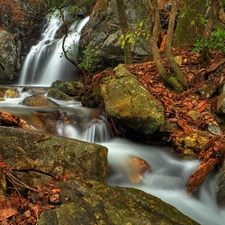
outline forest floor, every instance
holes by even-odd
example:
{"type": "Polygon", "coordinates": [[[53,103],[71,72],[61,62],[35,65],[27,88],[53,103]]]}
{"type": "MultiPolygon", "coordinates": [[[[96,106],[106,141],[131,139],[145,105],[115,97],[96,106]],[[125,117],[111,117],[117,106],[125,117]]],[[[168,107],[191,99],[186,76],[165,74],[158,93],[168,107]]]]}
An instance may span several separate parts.
{"type": "MultiPolygon", "coordinates": [[[[190,87],[184,92],[180,94],[175,93],[168,87],[164,83],[158,72],[154,62],[149,62],[129,65],[127,67],[132,73],[136,75],[145,88],[159,100],[164,105],[165,119],[171,122],[176,122],[185,133],[190,132],[194,128],[201,130],[207,130],[207,124],[212,123],[218,125],[218,122],[213,114],[207,109],[211,109],[220,92],[225,79],[225,55],[220,52],[212,52],[208,63],[202,62],[199,53],[195,53],[189,48],[178,50],[174,50],[174,55],[182,58],[182,62],[180,66],[181,70],[186,76],[190,87]],[[194,120],[190,118],[189,113],[193,109],[197,109],[201,116],[198,119],[194,120]],[[207,91],[207,95],[205,94],[208,86],[211,91],[207,91]]],[[[54,182],[43,187],[38,187],[37,191],[40,197],[40,201],[34,202],[30,201],[29,191],[30,193],[29,186],[26,196],[21,195],[16,189],[6,196],[0,197],[0,224],[9,225],[19,224],[22,225],[37,224],[38,219],[42,211],[56,207],[57,197],[57,193],[61,191],[54,188],[54,182]]],[[[12,174],[7,165],[0,161],[0,171],[13,180],[12,174]]],[[[97,79],[112,73],[112,70],[106,70],[101,73],[94,76],[97,79]]],[[[169,74],[171,70],[166,58],[164,60],[164,64],[169,74]]],[[[220,162],[224,160],[225,151],[220,158],[220,162]]],[[[17,184],[20,186],[24,187],[24,184],[17,184]]]]}

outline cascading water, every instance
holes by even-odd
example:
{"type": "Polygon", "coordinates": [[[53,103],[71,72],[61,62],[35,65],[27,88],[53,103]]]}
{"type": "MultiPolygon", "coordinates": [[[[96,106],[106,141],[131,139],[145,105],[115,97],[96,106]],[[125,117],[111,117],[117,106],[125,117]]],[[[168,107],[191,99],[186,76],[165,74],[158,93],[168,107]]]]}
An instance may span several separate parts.
{"type": "MultiPolygon", "coordinates": [[[[21,71],[19,83],[18,85],[22,86],[26,85],[33,86],[49,86],[55,81],[60,79],[64,81],[73,80],[77,80],[80,78],[76,74],[76,67],[63,57],[62,44],[63,38],[59,39],[55,39],[58,30],[62,24],[56,15],[52,15],[46,26],[39,42],[36,46],[32,46],[26,58],[21,71]]],[[[70,30],[68,37],[66,38],[65,49],[68,50],[71,46],[74,54],[74,60],[78,60],[76,58],[78,54],[78,45],[80,37],[80,33],[82,29],[89,19],[89,17],[84,19],[73,24],[70,30]]]]}
{"type": "MultiPolygon", "coordinates": [[[[54,134],[65,136],[90,142],[95,142],[107,147],[109,151],[108,158],[110,168],[115,168],[113,173],[109,175],[108,182],[109,185],[116,185],[126,187],[134,187],[156,196],[174,206],[181,212],[203,225],[223,225],[225,220],[225,209],[220,208],[216,202],[216,185],[217,181],[213,173],[201,186],[197,194],[190,196],[187,195],[185,186],[189,177],[196,169],[200,162],[197,160],[188,160],[179,158],[177,153],[171,152],[165,148],[142,144],[118,138],[112,138],[105,117],[96,109],[91,109],[83,107],[79,102],[69,101],[71,102],[57,101],[54,99],[60,106],[48,108],[42,108],[28,107],[17,104],[22,101],[24,97],[31,95],[31,92],[21,92],[21,88],[17,88],[18,97],[13,99],[7,97],[5,101],[0,101],[1,110],[10,112],[29,122],[31,125],[34,118],[35,112],[53,113],[57,111],[60,115],[57,121],[55,121],[56,133],[54,134]],[[124,163],[129,156],[135,156],[146,160],[151,166],[151,172],[147,172],[139,185],[135,184],[126,179],[128,167],[124,167],[124,163]]],[[[46,87],[41,91],[39,87],[38,92],[47,92],[46,87]]],[[[32,88],[33,93],[37,88],[32,88]]]]}

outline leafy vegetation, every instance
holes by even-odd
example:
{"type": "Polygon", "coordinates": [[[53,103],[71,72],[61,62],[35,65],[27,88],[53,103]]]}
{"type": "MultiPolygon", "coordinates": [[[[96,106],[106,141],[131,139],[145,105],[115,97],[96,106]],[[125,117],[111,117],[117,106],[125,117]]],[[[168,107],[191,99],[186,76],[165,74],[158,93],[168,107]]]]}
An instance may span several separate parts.
{"type": "Polygon", "coordinates": [[[211,34],[211,35],[209,39],[203,39],[197,40],[195,44],[194,45],[194,50],[195,52],[199,52],[203,49],[205,48],[209,50],[210,51],[214,50],[219,51],[221,51],[225,53],[225,30],[223,28],[219,27],[211,34]]]}
{"type": "Polygon", "coordinates": [[[98,65],[97,65],[100,60],[99,56],[98,55],[99,51],[96,51],[96,49],[91,49],[87,46],[86,46],[84,51],[83,52],[83,56],[84,57],[80,58],[80,62],[78,66],[80,68],[85,70],[89,73],[92,73],[90,72],[94,70],[92,69],[96,69],[98,65]]]}
{"type": "Polygon", "coordinates": [[[145,29],[146,24],[146,20],[144,20],[139,23],[141,24],[133,24],[133,28],[128,30],[126,34],[122,34],[120,37],[118,42],[123,49],[126,43],[128,43],[132,45],[137,45],[139,40],[138,37],[142,36],[143,37],[146,39],[149,39],[150,37],[150,31],[145,29]]]}

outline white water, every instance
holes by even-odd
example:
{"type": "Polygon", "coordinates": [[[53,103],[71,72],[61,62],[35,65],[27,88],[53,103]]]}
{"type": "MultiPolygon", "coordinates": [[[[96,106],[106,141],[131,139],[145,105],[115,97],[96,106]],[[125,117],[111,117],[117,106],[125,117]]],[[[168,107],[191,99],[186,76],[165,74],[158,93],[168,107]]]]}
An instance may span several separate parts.
{"type": "Polygon", "coordinates": [[[186,184],[190,175],[195,171],[199,164],[199,160],[181,160],[176,153],[171,153],[164,149],[164,148],[153,146],[135,143],[131,141],[119,139],[116,138],[103,144],[109,148],[109,164],[121,172],[114,174],[109,177],[108,182],[109,185],[116,185],[126,187],[132,187],[140,189],[155,196],[172,205],[182,212],[202,225],[225,225],[225,209],[219,208],[216,202],[216,181],[215,174],[212,174],[204,183],[200,188],[199,192],[193,196],[189,196],[186,192],[186,184]],[[146,160],[151,166],[151,172],[147,172],[139,185],[135,185],[128,181],[124,182],[125,178],[124,167],[124,162],[128,156],[136,156],[146,160]]]}
{"type": "MultiPolygon", "coordinates": [[[[54,81],[58,80],[62,80],[66,81],[71,80],[78,80],[79,78],[76,74],[76,67],[63,57],[62,46],[62,39],[55,39],[56,34],[58,30],[62,24],[57,17],[58,16],[53,15],[49,20],[45,28],[40,40],[36,46],[32,46],[26,58],[22,68],[18,85],[43,86],[50,86],[54,81]]],[[[73,59],[77,61],[79,38],[80,40],[80,33],[82,29],[89,19],[88,17],[76,23],[70,28],[70,32],[67,38],[65,43],[65,47],[68,51],[71,46],[74,54],[73,59]]]]}
{"type": "Polygon", "coordinates": [[[109,150],[108,158],[110,167],[115,168],[117,172],[110,175],[108,181],[108,185],[116,185],[126,187],[134,187],[156,196],[176,207],[177,209],[193,219],[203,225],[223,225],[225,220],[225,209],[219,208],[216,203],[216,179],[214,173],[208,178],[200,188],[198,193],[193,196],[187,195],[185,186],[189,177],[199,165],[199,160],[185,160],[180,158],[178,153],[171,153],[167,148],[159,147],[137,143],[128,140],[117,138],[112,138],[109,129],[106,119],[97,109],[91,109],[82,107],[80,102],[72,101],[67,102],[55,100],[61,107],[41,108],[35,108],[18,105],[25,97],[32,94],[35,90],[43,93],[47,92],[47,88],[32,88],[32,92],[21,92],[22,88],[17,88],[18,97],[13,99],[7,97],[5,101],[0,102],[0,106],[1,110],[10,112],[26,120],[32,124],[33,112],[47,112],[49,113],[57,111],[61,114],[60,118],[56,123],[57,130],[56,134],[86,141],[99,143],[107,147],[109,150]],[[127,169],[124,165],[124,161],[130,156],[136,156],[145,160],[151,165],[151,172],[146,173],[141,183],[138,186],[126,180],[127,169]]]}

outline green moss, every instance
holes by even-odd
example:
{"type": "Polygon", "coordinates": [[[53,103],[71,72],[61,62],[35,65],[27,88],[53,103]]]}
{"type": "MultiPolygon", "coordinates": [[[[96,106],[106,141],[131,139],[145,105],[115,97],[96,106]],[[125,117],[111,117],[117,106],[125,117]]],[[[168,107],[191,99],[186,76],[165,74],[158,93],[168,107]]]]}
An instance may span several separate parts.
{"type": "Polygon", "coordinates": [[[175,76],[167,76],[166,81],[173,89],[174,90],[179,93],[183,92],[184,90],[184,89],[182,85],[175,76]]]}
{"type": "MultiPolygon", "coordinates": [[[[56,224],[71,225],[77,225],[75,224],[84,225],[90,224],[97,225],[128,225],[145,224],[164,225],[162,224],[171,225],[197,225],[197,223],[181,213],[175,208],[164,202],[158,198],[139,190],[131,188],[110,187],[106,185],[92,181],[78,183],[78,180],[74,186],[79,188],[76,188],[78,192],[76,197],[73,197],[73,202],[59,207],[52,211],[54,215],[58,215],[56,224]],[[78,193],[82,193],[82,196],[78,193]]],[[[43,212],[38,223],[42,225],[48,224],[48,218],[52,218],[48,212],[43,212]]]]}

